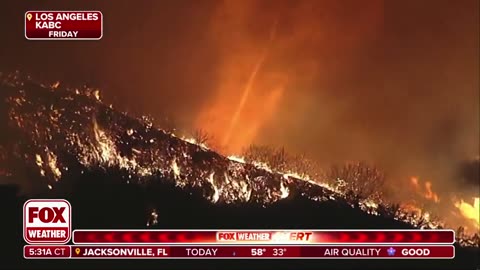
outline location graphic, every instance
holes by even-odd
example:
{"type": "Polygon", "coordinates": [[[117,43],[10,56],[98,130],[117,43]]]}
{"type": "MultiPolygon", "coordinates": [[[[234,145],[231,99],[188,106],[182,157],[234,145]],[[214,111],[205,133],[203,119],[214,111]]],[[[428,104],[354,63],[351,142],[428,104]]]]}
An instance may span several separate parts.
{"type": "Polygon", "coordinates": [[[27,11],[25,14],[25,38],[29,40],[98,40],[102,38],[103,34],[103,14],[99,11],[27,11]]]}

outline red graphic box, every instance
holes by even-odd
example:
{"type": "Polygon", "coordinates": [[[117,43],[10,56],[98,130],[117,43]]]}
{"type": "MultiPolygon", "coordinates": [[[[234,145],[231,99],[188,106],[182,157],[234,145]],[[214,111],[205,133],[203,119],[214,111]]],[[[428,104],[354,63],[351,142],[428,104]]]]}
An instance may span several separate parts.
{"type": "Polygon", "coordinates": [[[69,202],[63,199],[32,199],[25,202],[23,210],[24,238],[25,241],[30,244],[50,244],[54,243],[59,244],[64,244],[69,242],[71,237],[71,206],[69,202]]]}

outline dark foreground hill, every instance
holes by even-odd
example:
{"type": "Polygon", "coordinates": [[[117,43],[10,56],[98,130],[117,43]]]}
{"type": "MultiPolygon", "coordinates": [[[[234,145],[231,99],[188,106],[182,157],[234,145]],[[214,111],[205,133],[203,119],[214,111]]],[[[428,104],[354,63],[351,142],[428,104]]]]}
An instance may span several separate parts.
{"type": "MultiPolygon", "coordinates": [[[[153,228],[146,226],[150,209],[155,208],[159,214],[158,223],[154,228],[240,228],[244,229],[265,228],[313,228],[317,229],[340,228],[408,228],[404,224],[380,217],[366,214],[362,211],[328,202],[319,203],[300,197],[292,197],[265,208],[250,204],[236,205],[213,205],[197,194],[191,195],[176,187],[159,183],[146,187],[119,184],[111,173],[99,172],[90,172],[77,179],[73,193],[67,194],[48,193],[35,195],[36,198],[60,197],[68,199],[72,203],[74,228],[153,228]]],[[[215,261],[172,260],[164,261],[157,260],[133,261],[87,261],[33,260],[27,261],[22,259],[22,204],[28,197],[16,196],[16,190],[10,186],[3,186],[0,199],[4,209],[3,220],[7,221],[4,242],[8,249],[4,254],[3,266],[10,265],[24,269],[65,269],[69,268],[136,269],[251,269],[309,269],[474,269],[478,262],[478,249],[474,248],[457,247],[455,259],[451,260],[326,260],[311,260],[301,261],[297,260],[215,261]]]]}
{"type": "Polygon", "coordinates": [[[455,260],[342,260],[275,261],[271,260],[229,261],[160,260],[150,261],[50,261],[46,260],[26,261],[22,259],[22,205],[27,198],[66,198],[72,203],[74,228],[239,228],[327,229],[338,228],[413,228],[414,224],[396,220],[379,206],[371,208],[367,202],[352,202],[329,188],[287,173],[277,173],[264,168],[226,158],[200,145],[189,143],[163,131],[154,128],[147,122],[127,116],[99,102],[95,92],[82,93],[77,90],[59,90],[31,83],[17,83],[1,85],[0,127],[3,133],[0,138],[2,181],[20,184],[31,192],[21,196],[17,186],[2,186],[0,197],[3,212],[4,246],[9,247],[2,254],[2,267],[11,266],[24,269],[108,268],[199,269],[264,269],[380,269],[475,269],[478,265],[478,249],[458,247],[455,260]],[[158,213],[158,217],[153,223],[151,211],[158,213]]]}

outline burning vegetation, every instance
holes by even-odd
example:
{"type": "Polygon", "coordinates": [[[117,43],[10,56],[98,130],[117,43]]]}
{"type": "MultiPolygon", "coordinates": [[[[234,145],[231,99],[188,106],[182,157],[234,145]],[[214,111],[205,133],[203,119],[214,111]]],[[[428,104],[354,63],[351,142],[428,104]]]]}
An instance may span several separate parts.
{"type": "MultiPolygon", "coordinates": [[[[62,88],[59,83],[44,86],[15,74],[1,76],[2,130],[6,131],[0,141],[1,175],[34,176],[40,177],[43,188],[53,189],[68,175],[82,174],[89,169],[118,169],[121,173],[121,181],[132,184],[143,184],[155,179],[170,179],[177,187],[201,192],[205,198],[213,203],[252,203],[265,206],[286,198],[295,193],[314,201],[333,201],[360,209],[371,215],[380,215],[408,223],[416,228],[445,228],[445,224],[414,201],[406,203],[393,203],[385,199],[384,192],[385,175],[378,169],[365,163],[351,163],[341,166],[335,166],[324,172],[304,156],[289,155],[283,148],[252,146],[240,156],[224,156],[207,147],[208,135],[200,131],[194,134],[194,138],[188,138],[154,127],[152,120],[147,117],[133,117],[118,111],[101,101],[100,92],[96,89],[84,88],[80,89],[62,88]],[[32,168],[32,172],[25,173],[24,168],[32,168]]],[[[479,197],[472,204],[461,199],[454,202],[456,210],[472,222],[458,229],[459,243],[470,246],[479,245],[478,234],[467,233],[478,229],[479,197]]],[[[412,176],[410,183],[421,197],[434,203],[440,203],[443,199],[435,192],[431,183],[412,176]]],[[[157,213],[152,212],[155,221],[157,213]]]]}

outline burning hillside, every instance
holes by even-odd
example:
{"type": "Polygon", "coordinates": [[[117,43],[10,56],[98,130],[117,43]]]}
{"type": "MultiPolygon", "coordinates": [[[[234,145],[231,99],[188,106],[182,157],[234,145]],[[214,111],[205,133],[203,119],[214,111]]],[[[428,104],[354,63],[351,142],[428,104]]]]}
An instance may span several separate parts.
{"type": "MultiPolygon", "coordinates": [[[[402,221],[419,228],[440,228],[442,224],[432,219],[427,211],[391,205],[378,198],[352,196],[342,188],[341,182],[329,184],[289,171],[279,171],[259,161],[246,161],[241,157],[225,157],[192,139],[184,138],[155,127],[147,117],[135,118],[116,110],[102,102],[98,90],[89,88],[77,89],[62,89],[58,83],[48,86],[35,83],[26,79],[19,79],[18,74],[2,77],[1,93],[2,99],[2,130],[6,131],[0,143],[4,167],[0,171],[4,174],[40,178],[42,182],[32,184],[53,190],[68,175],[82,174],[91,169],[117,169],[120,173],[120,182],[142,185],[154,179],[168,179],[177,187],[188,190],[196,190],[212,203],[221,204],[251,203],[264,206],[272,204],[293,195],[298,195],[313,201],[330,201],[360,209],[369,214],[389,217],[402,221]]],[[[426,182],[427,196],[433,200],[439,200],[426,182]]],[[[478,244],[478,235],[476,240],[462,240],[462,244],[473,245],[478,244]]],[[[464,211],[475,211],[468,208],[466,201],[457,206],[464,211]]]]}

